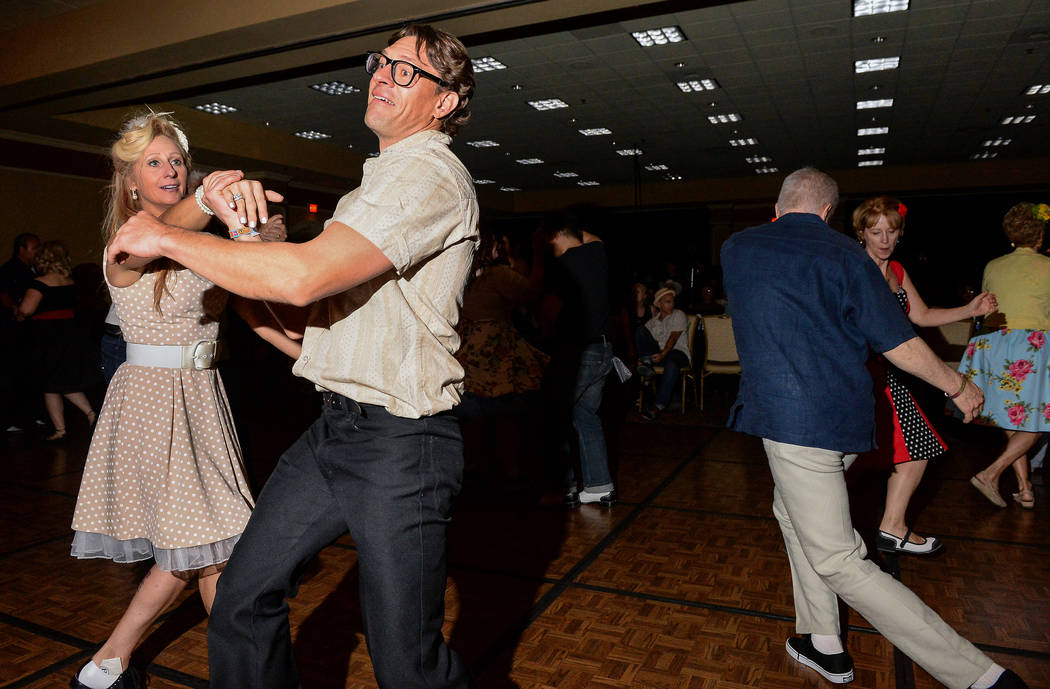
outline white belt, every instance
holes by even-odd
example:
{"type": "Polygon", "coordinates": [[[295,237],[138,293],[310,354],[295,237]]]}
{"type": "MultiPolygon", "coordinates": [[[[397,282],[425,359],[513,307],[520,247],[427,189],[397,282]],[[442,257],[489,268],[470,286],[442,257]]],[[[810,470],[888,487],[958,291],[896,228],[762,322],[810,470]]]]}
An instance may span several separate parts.
{"type": "Polygon", "coordinates": [[[217,340],[204,340],[188,345],[152,345],[132,343],[127,343],[127,363],[131,365],[154,367],[203,370],[212,368],[219,348],[217,340]]]}

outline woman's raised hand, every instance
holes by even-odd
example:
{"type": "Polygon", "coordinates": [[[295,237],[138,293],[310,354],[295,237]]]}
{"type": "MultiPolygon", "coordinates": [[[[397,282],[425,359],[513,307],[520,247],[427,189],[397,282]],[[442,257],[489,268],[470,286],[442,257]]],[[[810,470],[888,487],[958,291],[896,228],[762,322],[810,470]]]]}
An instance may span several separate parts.
{"type": "Polygon", "coordinates": [[[244,179],[243,172],[238,170],[215,171],[203,179],[205,204],[230,228],[248,227],[254,229],[261,223],[265,224],[268,220],[267,201],[278,202],[283,201],[283,195],[271,190],[265,190],[260,182],[244,179]]]}
{"type": "Polygon", "coordinates": [[[984,291],[973,298],[968,306],[972,317],[984,316],[997,310],[998,305],[995,295],[987,291],[984,291]]]}

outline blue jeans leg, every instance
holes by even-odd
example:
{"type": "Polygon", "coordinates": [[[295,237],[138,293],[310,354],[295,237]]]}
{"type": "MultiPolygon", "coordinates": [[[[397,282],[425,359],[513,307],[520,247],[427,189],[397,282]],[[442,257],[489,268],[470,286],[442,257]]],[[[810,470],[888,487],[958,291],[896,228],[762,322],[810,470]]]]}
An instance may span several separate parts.
{"type": "Polygon", "coordinates": [[[127,347],[126,343],[122,335],[114,335],[106,333],[102,335],[100,347],[101,359],[101,368],[107,387],[119,366],[125,362],[127,357],[126,351],[127,347]]]}
{"type": "Polygon", "coordinates": [[[669,405],[681,368],[688,365],[688,359],[682,351],[673,350],[660,362],[664,371],[659,380],[654,403],[657,408],[664,409],[669,405]]]}
{"type": "Polygon", "coordinates": [[[574,427],[577,431],[583,486],[590,492],[604,492],[612,489],[613,485],[608,466],[607,451],[604,433],[598,412],[601,402],[605,381],[611,369],[612,348],[609,342],[588,345],[582,353],[577,377],[572,414],[574,427]]]}

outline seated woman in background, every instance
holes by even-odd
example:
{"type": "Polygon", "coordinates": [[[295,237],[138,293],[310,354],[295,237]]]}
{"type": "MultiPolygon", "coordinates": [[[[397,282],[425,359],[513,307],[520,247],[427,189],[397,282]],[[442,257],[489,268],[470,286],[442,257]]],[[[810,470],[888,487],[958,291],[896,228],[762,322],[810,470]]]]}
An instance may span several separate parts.
{"type": "Polygon", "coordinates": [[[689,366],[691,362],[691,353],[688,344],[688,336],[684,334],[689,324],[685,313],[675,308],[675,291],[668,286],[658,290],[654,296],[654,302],[657,312],[637,333],[636,343],[639,359],[638,374],[644,377],[655,376],[653,365],[662,365],[664,370],[657,387],[653,403],[642,412],[642,417],[652,421],[669,405],[681,368],[689,366]]]}
{"type": "Polygon", "coordinates": [[[972,338],[958,370],[982,388],[986,398],[982,414],[975,422],[1001,427],[1006,435],[1006,446],[993,463],[972,477],[971,484],[996,506],[1007,507],[998,489],[999,477],[1008,466],[1013,466],[1019,489],[1011,497],[1024,508],[1033,509],[1035,500],[1026,453],[1043,432],[1050,431],[1050,349],[1046,345],[1050,321],[1050,258],[1039,253],[1044,238],[1045,224],[1050,217],[1050,207],[1044,204],[1019,203],[1009,210],[1002,221],[1005,234],[1015,248],[1013,252],[988,262],[984,272],[983,287],[997,292],[1000,312],[1006,317],[1006,329],[972,338]]]}
{"type": "Polygon", "coordinates": [[[29,319],[32,360],[30,366],[44,393],[45,405],[53,427],[53,433],[47,437],[48,442],[66,438],[66,428],[63,397],[85,414],[89,427],[95,423],[96,415],[84,391],[99,380],[97,359],[90,339],[76,317],[75,310],[77,300],[76,287],[71,277],[72,267],[67,248],[60,241],[47,241],[38,249],[34,262],[38,278],[31,283],[17,309],[19,319],[29,319]]]}
{"type": "MultiPolygon", "coordinates": [[[[906,524],[906,510],[930,460],[944,453],[947,447],[924,415],[906,386],[899,371],[879,355],[869,360],[869,366],[876,388],[876,431],[879,449],[875,451],[877,459],[893,467],[887,483],[886,501],[877,539],[877,548],[882,551],[926,555],[936,552],[943,546],[936,538],[918,536],[906,524]]],[[[853,213],[852,220],[857,237],[886,279],[888,287],[911,322],[922,327],[933,327],[988,314],[996,309],[996,296],[986,291],[976,296],[966,305],[949,309],[927,307],[903,266],[890,258],[902,235],[907,208],[897,200],[886,195],[864,201],[853,213]]]]}

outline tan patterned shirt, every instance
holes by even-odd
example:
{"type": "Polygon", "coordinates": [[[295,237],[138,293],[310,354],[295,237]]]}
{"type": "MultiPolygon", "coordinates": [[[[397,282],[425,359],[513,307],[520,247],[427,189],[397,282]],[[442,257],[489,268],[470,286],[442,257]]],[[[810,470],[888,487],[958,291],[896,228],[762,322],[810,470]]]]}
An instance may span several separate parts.
{"type": "Polygon", "coordinates": [[[314,305],[303,340],[303,353],[292,371],[319,386],[363,403],[381,405],[395,415],[414,419],[450,409],[459,402],[464,371],[453,355],[460,343],[455,327],[478,236],[477,228],[478,208],[471,175],[449,148],[450,136],[428,129],[386,148],[379,157],[365,161],[361,186],[341,198],[331,220],[343,223],[371,241],[393,265],[393,270],[347,291],[322,300],[314,305]]]}

